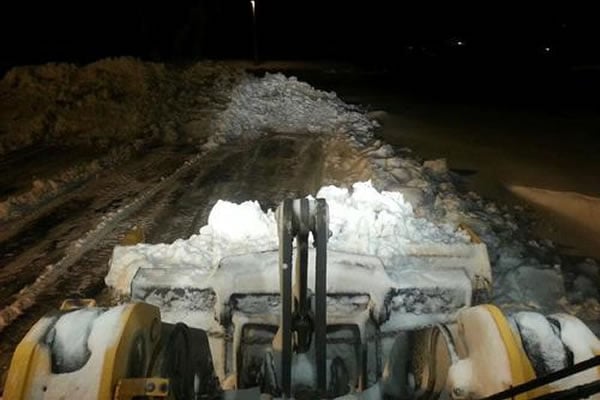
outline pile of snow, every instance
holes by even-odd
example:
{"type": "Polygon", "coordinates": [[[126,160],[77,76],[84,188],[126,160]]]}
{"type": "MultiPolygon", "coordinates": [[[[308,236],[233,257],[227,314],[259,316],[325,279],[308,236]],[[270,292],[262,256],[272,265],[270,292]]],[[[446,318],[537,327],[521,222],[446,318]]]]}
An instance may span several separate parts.
{"type": "Polygon", "coordinates": [[[351,191],[345,188],[340,188],[333,186],[324,187],[318,192],[317,197],[326,199],[329,206],[330,223],[329,228],[332,233],[329,243],[330,249],[353,253],[375,255],[387,261],[397,254],[401,254],[406,245],[419,244],[423,245],[441,243],[446,244],[469,243],[469,237],[464,231],[457,231],[456,226],[451,224],[435,224],[424,218],[415,217],[412,207],[399,192],[378,191],[368,182],[361,182],[353,184],[351,191]]]}
{"type": "MultiPolygon", "coordinates": [[[[130,247],[118,246],[114,249],[109,272],[105,280],[107,285],[122,293],[129,293],[131,280],[139,268],[175,268],[190,267],[210,273],[218,264],[223,257],[278,249],[277,224],[273,210],[263,212],[258,202],[245,202],[240,205],[220,200],[212,209],[206,226],[201,228],[199,233],[186,240],[180,239],[171,244],[140,244],[130,247]]],[[[378,191],[368,182],[353,184],[352,190],[330,186],[324,187],[318,192],[317,197],[326,199],[329,207],[331,237],[328,246],[331,250],[379,256],[384,264],[390,265],[395,256],[404,254],[407,245],[469,243],[468,235],[449,224],[436,224],[415,216],[411,205],[405,201],[401,193],[378,191]]]]}
{"type": "Polygon", "coordinates": [[[214,146],[241,137],[246,139],[256,137],[271,132],[281,133],[322,134],[342,133],[348,134],[362,142],[371,138],[376,124],[363,113],[343,102],[335,93],[318,90],[306,83],[299,81],[294,77],[286,77],[282,74],[267,74],[262,78],[246,76],[232,92],[230,101],[226,110],[221,113],[213,126],[215,133],[210,139],[206,146],[214,146]]]}
{"type": "Polygon", "coordinates": [[[160,74],[163,67],[157,64],[147,64],[128,58],[102,60],[80,68],[70,64],[49,64],[37,66],[17,67],[8,72],[0,83],[0,133],[0,154],[19,149],[26,146],[53,141],[72,144],[88,143],[97,145],[113,137],[139,137],[143,126],[143,120],[140,114],[145,107],[145,100],[148,96],[150,75],[160,74]]]}
{"type": "Polygon", "coordinates": [[[251,138],[271,132],[288,133],[348,133],[363,143],[370,138],[377,123],[355,107],[347,105],[333,92],[320,91],[294,77],[286,77],[281,74],[267,74],[263,78],[246,74],[241,65],[213,62],[201,62],[185,68],[170,68],[165,64],[143,62],[133,58],[124,57],[103,60],[81,67],[69,64],[51,64],[13,68],[0,82],[0,155],[32,145],[54,142],[64,145],[91,145],[105,148],[134,139],[151,139],[168,143],[181,142],[211,147],[240,137],[251,138]]]}

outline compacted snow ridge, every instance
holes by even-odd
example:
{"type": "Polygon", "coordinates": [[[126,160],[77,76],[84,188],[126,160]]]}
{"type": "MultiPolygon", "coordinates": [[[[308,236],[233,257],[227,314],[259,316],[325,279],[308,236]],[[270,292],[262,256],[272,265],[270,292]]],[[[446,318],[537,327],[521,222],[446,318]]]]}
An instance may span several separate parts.
{"type": "Polygon", "coordinates": [[[264,77],[245,76],[232,92],[230,102],[226,110],[220,113],[213,126],[216,131],[205,145],[213,146],[238,138],[251,139],[270,132],[284,133],[319,134],[349,133],[354,137],[364,142],[371,138],[377,123],[368,119],[366,115],[355,108],[346,104],[332,92],[326,92],[315,89],[306,83],[299,81],[294,77],[286,77],[282,74],[268,74],[264,77]]]}

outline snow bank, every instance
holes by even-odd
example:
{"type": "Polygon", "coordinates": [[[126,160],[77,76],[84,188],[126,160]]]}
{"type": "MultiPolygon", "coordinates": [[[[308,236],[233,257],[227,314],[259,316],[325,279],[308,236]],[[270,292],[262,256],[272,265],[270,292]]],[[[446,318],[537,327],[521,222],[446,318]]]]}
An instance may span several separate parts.
{"type": "Polygon", "coordinates": [[[0,155],[35,144],[55,142],[65,145],[91,145],[106,149],[117,143],[124,143],[132,139],[151,139],[167,143],[178,142],[201,144],[211,147],[240,137],[253,138],[270,132],[291,133],[346,133],[364,142],[371,137],[376,123],[357,108],[346,104],[333,92],[320,91],[297,79],[279,74],[268,74],[261,78],[246,74],[240,65],[215,62],[201,62],[185,68],[171,68],[165,64],[143,62],[134,58],[123,57],[103,60],[81,67],[69,64],[51,64],[13,68],[0,83],[0,155]]]}
{"type": "Polygon", "coordinates": [[[0,132],[4,132],[0,137],[0,154],[38,143],[57,141],[61,143],[80,143],[85,142],[99,144],[106,141],[108,137],[139,137],[143,126],[140,112],[148,95],[150,74],[159,74],[164,67],[157,64],[142,63],[130,58],[103,60],[80,68],[70,64],[49,64],[38,66],[28,66],[15,68],[8,72],[0,83],[0,98],[7,101],[0,101],[0,132]]]}
{"type": "Polygon", "coordinates": [[[281,74],[267,74],[262,78],[247,76],[234,89],[231,94],[231,99],[226,110],[221,113],[213,126],[215,133],[206,145],[210,147],[238,138],[254,138],[269,132],[282,133],[320,134],[339,133],[349,134],[363,142],[370,138],[376,123],[355,108],[346,104],[333,92],[320,91],[303,82],[299,81],[294,77],[286,77],[281,74]]]}
{"type": "MultiPolygon", "coordinates": [[[[199,233],[186,240],[180,239],[171,244],[141,244],[130,247],[118,246],[114,249],[106,284],[122,293],[129,293],[131,280],[139,268],[169,268],[192,267],[210,274],[222,257],[278,249],[277,225],[273,211],[263,212],[257,202],[245,202],[239,205],[220,200],[212,209],[206,226],[201,228],[199,233]]],[[[454,226],[447,224],[434,224],[414,215],[412,208],[404,199],[401,193],[393,192],[378,192],[369,181],[353,184],[352,190],[330,186],[321,189],[316,196],[326,199],[329,206],[331,238],[328,245],[331,250],[380,256],[384,264],[391,264],[394,257],[402,254],[408,244],[468,243],[469,237],[454,226]]]]}

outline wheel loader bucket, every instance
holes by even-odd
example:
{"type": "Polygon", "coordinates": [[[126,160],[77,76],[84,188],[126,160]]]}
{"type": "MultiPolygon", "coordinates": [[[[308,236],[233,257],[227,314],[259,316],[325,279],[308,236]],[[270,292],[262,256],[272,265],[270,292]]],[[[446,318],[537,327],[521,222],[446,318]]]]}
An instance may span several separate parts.
{"type": "Polygon", "coordinates": [[[329,209],[323,199],[298,199],[283,201],[276,211],[279,240],[279,250],[224,257],[213,272],[198,268],[139,268],[132,280],[130,291],[133,299],[158,306],[166,322],[180,321],[208,333],[215,372],[225,389],[246,389],[259,385],[266,391],[285,398],[299,392],[314,397],[338,397],[349,392],[363,391],[377,382],[390,358],[396,358],[397,349],[405,346],[406,332],[435,324],[452,322],[459,311],[488,298],[491,279],[490,266],[485,245],[476,240],[468,244],[407,245],[385,264],[376,256],[327,250],[329,209]],[[309,249],[309,236],[314,239],[314,248],[309,249]]]}
{"type": "MultiPolygon", "coordinates": [[[[396,260],[397,264],[385,266],[378,257],[327,251],[327,352],[328,366],[333,361],[336,347],[351,349],[345,354],[352,354],[352,360],[344,360],[345,365],[349,365],[350,387],[365,389],[373,384],[382,373],[387,359],[397,337],[404,332],[443,322],[451,322],[458,311],[488,298],[491,276],[485,244],[415,246],[408,248],[404,255],[396,260]]],[[[191,326],[207,331],[215,365],[215,371],[221,382],[233,382],[230,388],[242,389],[255,386],[264,362],[264,353],[272,350],[279,322],[280,306],[280,288],[278,251],[272,251],[224,258],[215,271],[209,274],[194,268],[177,269],[143,268],[138,270],[131,284],[132,299],[158,305],[166,322],[182,321],[191,326]]],[[[314,287],[314,250],[309,250],[308,287],[314,287]]],[[[314,292],[309,294],[309,303],[314,305],[314,292]]],[[[299,364],[292,368],[302,368],[299,364]]]]}

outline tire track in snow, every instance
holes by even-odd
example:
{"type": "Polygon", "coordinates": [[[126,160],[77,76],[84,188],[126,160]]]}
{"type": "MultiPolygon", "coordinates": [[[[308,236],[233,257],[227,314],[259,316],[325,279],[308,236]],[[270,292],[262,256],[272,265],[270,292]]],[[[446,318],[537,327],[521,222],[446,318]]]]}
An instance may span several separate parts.
{"type": "MultiPolygon", "coordinates": [[[[151,198],[155,201],[146,201],[147,205],[142,207],[129,218],[116,225],[114,230],[96,243],[92,251],[85,252],[76,262],[64,269],[59,279],[39,292],[33,304],[16,320],[4,328],[0,333],[0,371],[7,369],[14,350],[21,339],[38,320],[48,313],[56,310],[62,300],[66,298],[96,298],[99,305],[104,306],[116,303],[104,287],[104,278],[107,272],[109,260],[115,245],[119,244],[121,239],[132,225],[143,226],[149,225],[160,211],[170,203],[169,198],[173,191],[170,187],[167,187],[151,198]]],[[[172,187],[177,188],[176,182],[172,187]]]]}
{"type": "Polygon", "coordinates": [[[172,184],[201,160],[204,154],[200,153],[192,157],[170,175],[144,191],[131,202],[115,211],[110,212],[102,217],[102,221],[98,225],[87,232],[81,238],[74,241],[67,248],[63,257],[55,263],[46,265],[42,272],[33,283],[21,289],[12,303],[0,310],[0,333],[28,309],[33,306],[40,295],[62,278],[64,272],[82,258],[85,253],[94,249],[99,241],[103,239],[115,229],[117,225],[123,222],[142,207],[159,192],[172,184]]]}
{"type": "Polygon", "coordinates": [[[183,162],[184,157],[171,149],[157,149],[146,157],[133,161],[114,169],[68,194],[57,198],[54,202],[18,224],[12,224],[0,234],[0,308],[11,302],[11,297],[22,287],[32,282],[47,264],[57,262],[63,255],[65,249],[71,241],[78,239],[99,222],[103,214],[118,209],[120,205],[135,197],[151,184],[159,181],[161,176],[156,176],[156,171],[172,171],[183,162]]]}

